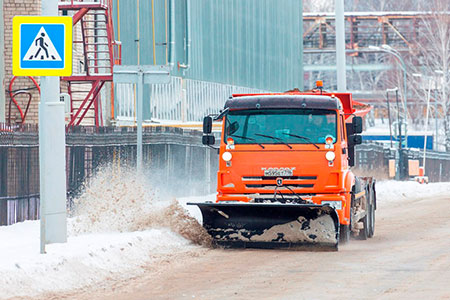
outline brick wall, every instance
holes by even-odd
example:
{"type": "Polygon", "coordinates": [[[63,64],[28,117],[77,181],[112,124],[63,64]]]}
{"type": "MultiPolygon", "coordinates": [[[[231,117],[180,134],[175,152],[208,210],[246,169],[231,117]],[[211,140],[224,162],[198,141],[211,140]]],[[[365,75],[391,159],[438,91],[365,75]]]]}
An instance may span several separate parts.
{"type": "MultiPolygon", "coordinates": [[[[7,90],[13,76],[12,73],[12,20],[15,15],[39,15],[41,10],[41,0],[4,0],[3,10],[4,18],[4,37],[5,41],[4,46],[5,74],[5,86],[7,90]]],[[[26,117],[26,123],[38,123],[38,111],[39,93],[35,90],[30,90],[32,97],[31,104],[26,117]]],[[[15,80],[13,87],[13,90],[18,90],[33,87],[35,86],[30,79],[25,77],[20,77],[15,80]]],[[[13,103],[11,106],[11,118],[13,123],[20,122],[20,114],[13,103]]],[[[28,96],[19,96],[15,98],[24,111],[28,100],[28,96]]],[[[8,114],[10,99],[9,93],[6,92],[5,99],[5,106],[6,119],[8,118],[8,114]]],[[[39,80],[39,77],[34,79],[39,80]]]]}

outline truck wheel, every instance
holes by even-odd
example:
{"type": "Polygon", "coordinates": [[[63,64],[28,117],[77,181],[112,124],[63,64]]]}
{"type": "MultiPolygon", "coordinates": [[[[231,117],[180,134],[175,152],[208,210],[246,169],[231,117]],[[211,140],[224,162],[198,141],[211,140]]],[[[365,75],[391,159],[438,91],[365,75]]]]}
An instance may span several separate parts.
{"type": "Polygon", "coordinates": [[[368,237],[371,238],[374,236],[375,226],[375,200],[373,188],[371,188],[370,193],[370,197],[371,201],[369,208],[369,232],[368,237]]]}
{"type": "Polygon", "coordinates": [[[340,225],[339,242],[343,244],[345,244],[349,242],[350,236],[350,226],[348,225],[340,225]]]}
{"type": "Polygon", "coordinates": [[[358,239],[362,240],[366,240],[368,238],[369,232],[368,216],[367,215],[362,219],[359,221],[363,223],[364,228],[359,231],[358,239]]]}
{"type": "Polygon", "coordinates": [[[359,232],[358,239],[362,240],[366,240],[368,238],[370,230],[370,222],[369,217],[371,209],[370,206],[369,199],[366,198],[367,204],[366,203],[367,212],[365,216],[358,222],[363,222],[363,230],[362,228],[359,232]]]}

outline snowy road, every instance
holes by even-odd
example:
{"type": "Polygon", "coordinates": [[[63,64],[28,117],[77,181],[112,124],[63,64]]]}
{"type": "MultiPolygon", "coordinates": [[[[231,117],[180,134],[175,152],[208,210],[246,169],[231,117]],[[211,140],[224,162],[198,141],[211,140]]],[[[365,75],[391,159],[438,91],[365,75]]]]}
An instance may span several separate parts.
{"type": "Polygon", "coordinates": [[[339,252],[304,252],[269,250],[207,250],[197,255],[180,256],[157,267],[149,266],[144,273],[137,277],[127,280],[106,282],[99,288],[61,294],[46,294],[45,298],[72,299],[284,299],[340,299],[352,297],[356,299],[450,299],[450,192],[448,184],[439,191],[434,190],[434,196],[429,196],[434,187],[424,187],[430,191],[415,192],[409,189],[398,189],[398,183],[385,184],[380,193],[375,238],[365,241],[352,240],[349,244],[341,246],[339,252]],[[382,200],[390,194],[391,199],[382,200]]]}

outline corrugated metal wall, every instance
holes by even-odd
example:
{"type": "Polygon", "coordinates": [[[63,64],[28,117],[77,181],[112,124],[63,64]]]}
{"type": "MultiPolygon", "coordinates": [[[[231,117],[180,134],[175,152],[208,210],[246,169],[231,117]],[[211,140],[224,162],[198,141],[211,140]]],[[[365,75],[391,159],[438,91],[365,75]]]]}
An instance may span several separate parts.
{"type": "Polygon", "coordinates": [[[169,0],[158,0],[154,1],[148,0],[113,0],[113,6],[115,38],[122,42],[122,64],[126,65],[139,64],[153,64],[153,42],[152,1],[154,6],[154,20],[155,28],[154,32],[156,64],[166,64],[166,25],[168,30],[169,23],[166,24],[166,15],[168,23],[169,0]]]}
{"type": "Polygon", "coordinates": [[[170,4],[175,3],[175,28],[174,75],[195,79],[276,91],[281,91],[295,87],[303,88],[302,53],[302,1],[294,0],[273,1],[273,0],[140,0],[133,1],[122,0],[114,0],[114,10],[116,37],[122,41],[122,64],[165,64],[168,59],[168,43],[170,39],[170,4]],[[177,63],[186,64],[188,50],[190,66],[187,70],[177,69],[177,63]],[[188,49],[186,37],[189,22],[191,47],[188,49]],[[152,3],[154,7],[154,32],[152,24],[152,3]],[[186,18],[189,10],[190,18],[186,18]]]}

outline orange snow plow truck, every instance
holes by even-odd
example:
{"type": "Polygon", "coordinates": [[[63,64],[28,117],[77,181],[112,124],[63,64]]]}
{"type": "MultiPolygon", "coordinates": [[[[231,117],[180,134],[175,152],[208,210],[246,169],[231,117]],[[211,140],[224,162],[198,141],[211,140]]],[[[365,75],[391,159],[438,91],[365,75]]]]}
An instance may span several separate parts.
{"type": "MultiPolygon", "coordinates": [[[[213,119],[222,122],[220,142],[217,198],[215,202],[188,203],[200,207],[203,218],[203,226],[212,237],[215,244],[227,247],[284,248],[302,248],[309,246],[337,251],[339,242],[347,242],[352,235],[360,239],[367,239],[374,235],[376,201],[375,180],[370,177],[356,177],[349,168],[354,165],[354,146],[361,143],[362,116],[371,108],[352,100],[351,93],[327,93],[319,89],[308,92],[293,91],[282,93],[233,95],[225,104],[225,108],[213,119]]],[[[213,116],[206,116],[203,123],[203,144],[210,146],[215,145],[215,137],[212,133],[213,116]]]]}

